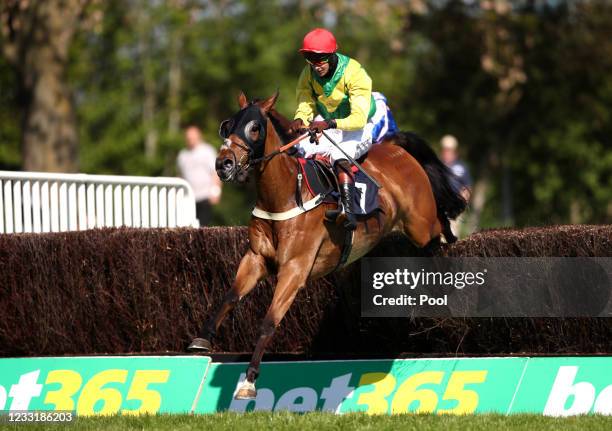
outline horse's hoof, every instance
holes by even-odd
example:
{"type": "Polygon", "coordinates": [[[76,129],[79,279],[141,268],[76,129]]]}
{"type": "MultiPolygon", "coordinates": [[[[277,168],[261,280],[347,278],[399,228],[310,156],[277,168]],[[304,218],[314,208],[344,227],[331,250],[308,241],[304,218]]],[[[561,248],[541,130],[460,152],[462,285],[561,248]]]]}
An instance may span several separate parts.
{"type": "Polygon", "coordinates": [[[212,348],[210,341],[207,340],[202,338],[194,338],[190,345],[187,348],[188,351],[195,352],[207,352],[211,350],[212,348]]]}
{"type": "Polygon", "coordinates": [[[237,400],[255,400],[257,393],[254,383],[248,382],[246,379],[236,393],[234,397],[237,400]]]}

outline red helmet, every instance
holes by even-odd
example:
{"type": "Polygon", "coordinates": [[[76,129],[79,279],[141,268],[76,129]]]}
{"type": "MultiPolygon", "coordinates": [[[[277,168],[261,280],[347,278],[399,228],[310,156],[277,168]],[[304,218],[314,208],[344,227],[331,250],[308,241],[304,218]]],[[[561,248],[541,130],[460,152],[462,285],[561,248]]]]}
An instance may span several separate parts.
{"type": "Polygon", "coordinates": [[[336,52],[337,48],[338,48],[336,40],[333,34],[328,30],[321,28],[316,28],[304,36],[302,48],[298,51],[303,52],[328,53],[330,54],[336,52]]]}

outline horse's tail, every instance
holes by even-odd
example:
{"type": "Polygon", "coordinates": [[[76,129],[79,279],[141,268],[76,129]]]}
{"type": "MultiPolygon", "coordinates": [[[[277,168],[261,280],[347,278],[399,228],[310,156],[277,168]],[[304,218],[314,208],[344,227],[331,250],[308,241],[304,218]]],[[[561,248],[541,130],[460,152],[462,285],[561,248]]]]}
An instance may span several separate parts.
{"type": "Polygon", "coordinates": [[[401,146],[419,162],[424,169],[430,181],[438,210],[438,217],[442,224],[444,235],[448,243],[456,241],[456,237],[452,233],[450,227],[449,219],[454,219],[466,209],[467,203],[463,197],[451,186],[451,179],[454,175],[446,165],[444,165],[426,141],[414,133],[410,132],[399,132],[391,139],[395,144],[401,146]]]}

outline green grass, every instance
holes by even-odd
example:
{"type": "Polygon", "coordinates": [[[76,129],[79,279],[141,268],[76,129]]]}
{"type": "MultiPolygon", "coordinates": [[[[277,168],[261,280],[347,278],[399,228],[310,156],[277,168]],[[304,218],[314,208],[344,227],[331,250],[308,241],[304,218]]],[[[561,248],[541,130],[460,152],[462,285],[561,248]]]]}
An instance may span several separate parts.
{"type": "Polygon", "coordinates": [[[538,415],[513,415],[509,416],[497,415],[447,416],[417,415],[370,416],[363,414],[355,414],[335,415],[327,413],[312,413],[302,414],[257,412],[244,414],[228,413],[209,415],[166,415],[131,417],[116,416],[108,417],[78,418],[73,424],[59,425],[13,425],[1,424],[0,429],[45,429],[58,430],[62,429],[105,430],[212,430],[216,431],[235,430],[247,430],[262,431],[270,429],[277,430],[370,430],[374,431],[399,429],[424,431],[431,430],[530,430],[612,430],[612,417],[597,416],[593,415],[567,418],[551,418],[538,415]]]}

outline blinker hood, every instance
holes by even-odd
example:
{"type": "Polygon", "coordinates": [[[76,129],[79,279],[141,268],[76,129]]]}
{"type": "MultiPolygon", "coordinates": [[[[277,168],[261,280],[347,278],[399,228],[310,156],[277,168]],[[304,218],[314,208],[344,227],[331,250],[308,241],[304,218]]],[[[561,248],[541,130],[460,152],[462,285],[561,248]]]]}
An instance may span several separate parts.
{"type": "Polygon", "coordinates": [[[247,144],[250,150],[250,156],[254,158],[259,158],[263,156],[266,138],[267,119],[261,112],[260,107],[252,103],[228,119],[223,121],[220,126],[219,132],[220,138],[227,139],[232,134],[237,135],[241,140],[247,144]],[[257,140],[253,140],[250,135],[254,132],[259,132],[257,140]]]}

